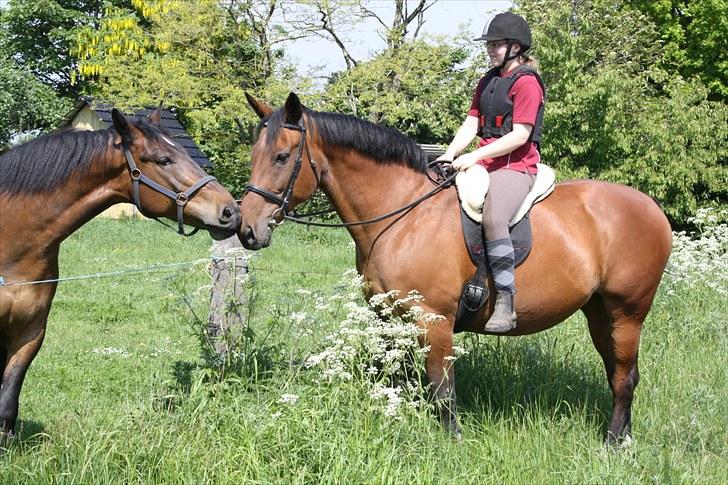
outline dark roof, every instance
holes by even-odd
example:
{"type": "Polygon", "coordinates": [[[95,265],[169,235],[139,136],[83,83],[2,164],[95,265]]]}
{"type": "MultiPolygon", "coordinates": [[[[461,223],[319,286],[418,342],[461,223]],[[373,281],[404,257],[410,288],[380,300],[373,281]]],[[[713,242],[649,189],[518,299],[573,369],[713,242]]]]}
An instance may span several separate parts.
{"type": "MultiPolygon", "coordinates": [[[[166,109],[162,109],[160,123],[162,128],[178,143],[186,149],[191,158],[195,161],[203,168],[207,170],[212,169],[212,163],[200,150],[196,143],[177,120],[175,114],[166,109]]],[[[108,128],[112,125],[112,113],[113,106],[108,104],[94,101],[89,98],[82,98],[79,102],[63,119],[58,126],[60,128],[69,126],[78,113],[87,105],[93,110],[108,128]]],[[[150,116],[157,108],[144,108],[146,109],[135,110],[133,115],[140,118],[150,116]]]]}

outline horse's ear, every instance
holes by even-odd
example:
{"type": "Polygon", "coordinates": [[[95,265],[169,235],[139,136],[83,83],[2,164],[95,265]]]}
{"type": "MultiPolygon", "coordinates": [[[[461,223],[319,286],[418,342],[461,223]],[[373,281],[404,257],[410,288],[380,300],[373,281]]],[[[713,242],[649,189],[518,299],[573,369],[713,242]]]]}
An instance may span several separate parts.
{"type": "Polygon", "coordinates": [[[113,125],[117,133],[117,137],[115,140],[115,144],[122,142],[127,145],[131,145],[133,141],[133,137],[131,131],[130,125],[122,113],[118,109],[114,108],[112,111],[112,117],[113,125]]]}
{"type": "Polygon", "coordinates": [[[270,115],[273,111],[273,109],[265,103],[257,100],[250,95],[246,91],[245,95],[248,102],[251,107],[260,118],[262,119],[270,115]]]}
{"type": "Polygon", "coordinates": [[[288,97],[285,103],[286,122],[292,124],[298,124],[303,114],[303,107],[299,98],[295,93],[291,92],[288,97]]]}
{"type": "Polygon", "coordinates": [[[157,108],[154,112],[149,115],[149,120],[152,124],[156,125],[160,125],[161,123],[161,112],[163,105],[163,101],[160,101],[160,102],[157,108]]]}

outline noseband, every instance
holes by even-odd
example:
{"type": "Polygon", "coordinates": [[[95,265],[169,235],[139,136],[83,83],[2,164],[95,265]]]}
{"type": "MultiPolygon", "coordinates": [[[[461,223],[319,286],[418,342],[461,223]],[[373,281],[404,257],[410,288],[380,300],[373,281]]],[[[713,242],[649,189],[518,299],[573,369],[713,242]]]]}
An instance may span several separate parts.
{"type": "MultiPolygon", "coordinates": [[[[138,210],[142,213],[144,212],[141,207],[139,191],[139,184],[141,183],[149,187],[155,191],[175,201],[177,208],[178,233],[185,236],[193,236],[200,228],[195,228],[189,233],[184,233],[184,227],[183,214],[184,208],[190,199],[202,188],[208,183],[217,179],[209,175],[202,178],[195,183],[185,191],[177,193],[159,184],[143,174],[136,164],[133,157],[126,144],[123,144],[123,149],[132,181],[132,185],[133,201],[138,210]]],[[[157,218],[153,218],[157,221],[169,227],[169,225],[157,218]]]]}
{"type": "MultiPolygon", "coordinates": [[[[300,172],[302,164],[302,157],[305,146],[306,138],[306,130],[302,118],[299,124],[282,123],[281,127],[301,132],[301,138],[298,147],[293,169],[285,190],[281,196],[273,193],[267,190],[249,183],[244,186],[245,192],[252,192],[257,194],[269,201],[279,205],[279,207],[272,213],[270,225],[277,225],[281,224],[289,214],[289,205],[295,183],[300,172]],[[276,217],[282,213],[283,217],[280,223],[276,222],[276,217]]],[[[309,154],[309,161],[316,176],[316,163],[309,154]]]]}

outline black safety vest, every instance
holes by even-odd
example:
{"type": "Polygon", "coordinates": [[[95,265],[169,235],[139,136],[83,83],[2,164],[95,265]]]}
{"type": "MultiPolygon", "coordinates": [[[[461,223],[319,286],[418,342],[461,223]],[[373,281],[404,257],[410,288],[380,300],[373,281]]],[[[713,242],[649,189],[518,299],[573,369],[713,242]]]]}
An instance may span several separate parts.
{"type": "Polygon", "coordinates": [[[544,101],[539,108],[535,124],[528,141],[539,143],[542,129],[544,109],[546,97],[546,90],[544,84],[537,71],[528,65],[521,65],[510,71],[506,77],[499,77],[497,68],[491,69],[485,76],[484,86],[479,102],[480,115],[478,135],[482,138],[498,138],[512,131],[513,127],[512,117],[513,103],[508,94],[516,80],[525,75],[532,75],[537,79],[544,93],[544,101]]]}

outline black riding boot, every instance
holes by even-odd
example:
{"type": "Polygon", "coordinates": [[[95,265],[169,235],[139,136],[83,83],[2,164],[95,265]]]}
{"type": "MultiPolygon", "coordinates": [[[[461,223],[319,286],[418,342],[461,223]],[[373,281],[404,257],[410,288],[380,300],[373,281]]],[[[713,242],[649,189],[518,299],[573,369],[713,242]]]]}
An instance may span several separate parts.
{"type": "Polygon", "coordinates": [[[504,291],[498,291],[496,297],[495,307],[491,316],[485,326],[485,331],[493,333],[504,333],[509,331],[516,327],[516,315],[514,307],[514,294],[504,291]]]}

